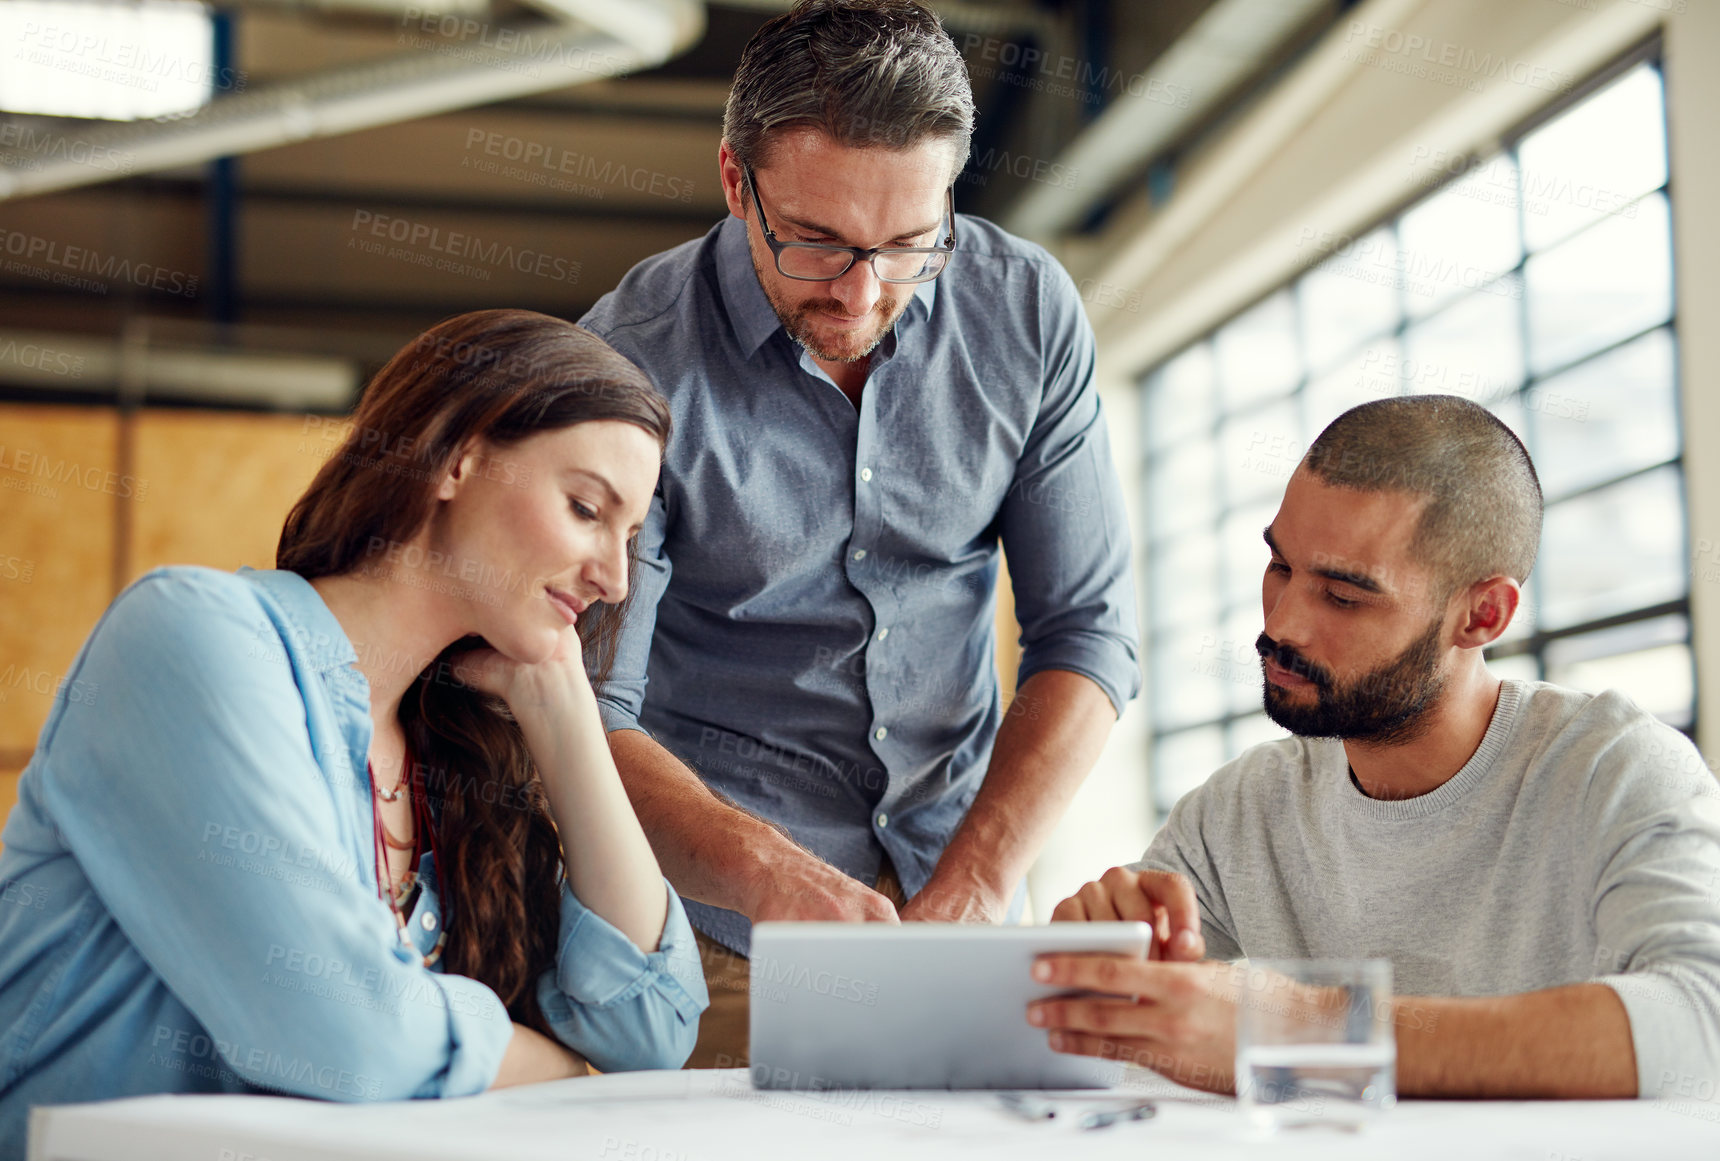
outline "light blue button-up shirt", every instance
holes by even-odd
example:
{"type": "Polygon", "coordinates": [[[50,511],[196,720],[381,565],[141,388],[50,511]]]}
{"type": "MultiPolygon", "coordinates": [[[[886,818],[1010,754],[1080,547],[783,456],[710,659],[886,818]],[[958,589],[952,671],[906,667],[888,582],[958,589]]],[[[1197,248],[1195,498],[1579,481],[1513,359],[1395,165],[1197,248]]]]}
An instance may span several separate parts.
{"type": "MultiPolygon", "coordinates": [[[[798,842],[845,872],[871,884],[887,850],[909,895],[921,890],[980,787],[1002,715],[995,663],[994,596],[1000,544],[1006,549],[1022,636],[1021,680],[1052,667],[1090,676],[1120,710],[1141,685],[1129,533],[1094,381],[1094,341],[1070,277],[1044,250],[977,218],[957,217],[958,250],[941,279],[920,286],[874,354],[858,409],[783,329],[752,268],[744,222],[729,216],[705,236],[640,263],[580,321],[645,369],[671,402],[675,424],[656,496],[638,542],[637,591],[610,682],[598,693],[607,728],[644,728],[727,798],[787,828],[798,842]]],[[[694,924],[737,951],[748,947],[749,925],[739,914],[689,902],[694,924]]]]}
{"type": "MultiPolygon", "coordinates": [[[[166,567],[144,575],[114,601],[78,654],[19,785],[19,801],[0,839],[0,1158],[21,1157],[28,1106],[166,1092],[276,1091],[340,1101],[455,1096],[482,1092],[494,1078],[513,1030],[507,1010],[486,985],[421,964],[440,933],[441,918],[431,858],[407,929],[416,947],[406,948],[376,886],[371,795],[364,771],[372,733],[368,683],[356,667],[356,650],[312,585],[293,572],[166,567]]],[[[690,927],[673,891],[659,951],[647,954],[563,887],[557,962],[538,982],[538,999],[557,1036],[605,1071],[679,1066],[691,1051],[707,993],[690,927]]]]}

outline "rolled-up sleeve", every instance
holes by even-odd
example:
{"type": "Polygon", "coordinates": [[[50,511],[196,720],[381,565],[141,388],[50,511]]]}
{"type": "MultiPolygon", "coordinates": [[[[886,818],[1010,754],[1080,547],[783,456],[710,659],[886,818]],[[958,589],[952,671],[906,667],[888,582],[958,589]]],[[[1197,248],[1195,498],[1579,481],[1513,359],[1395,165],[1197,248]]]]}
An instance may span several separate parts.
{"type": "Polygon", "coordinates": [[[633,592],[619,631],[614,661],[606,680],[595,691],[605,732],[628,729],[649,733],[639,722],[646,691],[648,666],[658,607],[671,579],[671,564],[663,550],[666,528],[666,510],[661,490],[654,498],[636,541],[636,561],[630,582],[633,592]]]}
{"type": "Polygon", "coordinates": [[[138,952],[209,1034],[221,1056],[245,1082],[297,1095],[348,1100],[470,1095],[491,1084],[512,1035],[512,1021],[495,993],[475,980],[430,971],[398,941],[393,918],[367,882],[308,737],[304,700],[291,667],[258,643],[269,623],[243,580],[177,571],[147,576],[121,595],[95,630],[73,676],[95,695],[65,708],[42,741],[47,755],[40,789],[70,849],[114,920],[138,952]],[[331,999],[330,980],[359,981],[353,995],[331,999]]]}
{"type": "Polygon", "coordinates": [[[1023,637],[1019,682],[1044,669],[1064,669],[1088,676],[1104,690],[1119,714],[1141,687],[1131,541],[1120,487],[1110,453],[1106,424],[1094,382],[1094,340],[1073,284],[1060,269],[1053,269],[1041,301],[1044,398],[1002,507],[1000,528],[1023,637]]]}
{"type": "Polygon", "coordinates": [[[679,1068],[690,1055],[697,1036],[699,1017],[708,1004],[708,992],[693,933],[678,895],[665,881],[669,909],[657,951],[646,953],[617,928],[586,907],[564,883],[561,900],[561,940],[555,968],[540,977],[538,994],[541,1010],[559,1038],[604,1072],[679,1068]]]}
{"type": "MultiPolygon", "coordinates": [[[[1639,1097],[1713,1100],[1720,1075],[1720,793],[1692,745],[1680,736],[1671,744],[1688,752],[1691,778],[1668,779],[1665,770],[1644,766],[1633,780],[1611,779],[1612,785],[1627,786],[1626,805],[1596,837],[1601,863],[1594,915],[1602,982],[1616,991],[1628,1014],[1638,1073],[1639,1097]]],[[[1618,760],[1630,758],[1635,746],[1615,746],[1618,760]]]]}

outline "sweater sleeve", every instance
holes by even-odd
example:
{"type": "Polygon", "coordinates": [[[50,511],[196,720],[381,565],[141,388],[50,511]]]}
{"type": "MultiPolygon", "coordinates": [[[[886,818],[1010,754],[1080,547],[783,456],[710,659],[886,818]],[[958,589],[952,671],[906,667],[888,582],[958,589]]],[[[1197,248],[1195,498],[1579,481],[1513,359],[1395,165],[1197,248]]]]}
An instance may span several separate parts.
{"type": "Polygon", "coordinates": [[[1208,960],[1234,961],[1243,958],[1223,889],[1206,835],[1212,812],[1219,805],[1213,801],[1215,783],[1223,784],[1216,774],[1206,783],[1185,795],[1175,804],[1167,821],[1153,839],[1140,861],[1131,865],[1131,869],[1170,871],[1189,879],[1195,891],[1208,960]]]}
{"type": "Polygon", "coordinates": [[[1630,1020],[1641,1097],[1674,1098],[1712,1094],[1714,1078],[1720,1075],[1720,787],[1688,738],[1651,720],[1619,737],[1599,758],[1589,792],[1597,874],[1593,910],[1598,978],[1617,992],[1630,1020]]]}

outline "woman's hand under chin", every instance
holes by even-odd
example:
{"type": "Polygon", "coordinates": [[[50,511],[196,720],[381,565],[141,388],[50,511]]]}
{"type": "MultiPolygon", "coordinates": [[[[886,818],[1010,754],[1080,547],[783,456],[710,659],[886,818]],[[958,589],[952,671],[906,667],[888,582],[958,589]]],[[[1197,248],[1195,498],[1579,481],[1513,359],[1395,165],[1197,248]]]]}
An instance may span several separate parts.
{"type": "Polygon", "coordinates": [[[579,705],[594,698],[583,660],[582,641],[572,625],[557,634],[554,652],[539,662],[519,662],[486,643],[456,656],[452,663],[453,675],[456,680],[481,692],[502,698],[517,718],[531,711],[560,706],[579,705]]]}

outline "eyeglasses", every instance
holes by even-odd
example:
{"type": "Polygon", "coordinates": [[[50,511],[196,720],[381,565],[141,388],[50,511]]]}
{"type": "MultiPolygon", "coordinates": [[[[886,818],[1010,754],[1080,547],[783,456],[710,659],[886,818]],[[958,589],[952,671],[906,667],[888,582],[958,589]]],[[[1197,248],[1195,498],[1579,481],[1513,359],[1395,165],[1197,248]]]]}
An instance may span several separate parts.
{"type": "Polygon", "coordinates": [[[765,242],[774,255],[778,271],[787,278],[809,281],[829,281],[841,277],[857,259],[869,262],[880,281],[888,283],[919,283],[933,280],[944,270],[955,247],[953,189],[946,190],[946,212],[950,225],[944,245],[939,247],[893,247],[863,248],[813,243],[779,241],[766,221],[751,169],[748,165],[743,172],[758,214],[765,242]]]}

